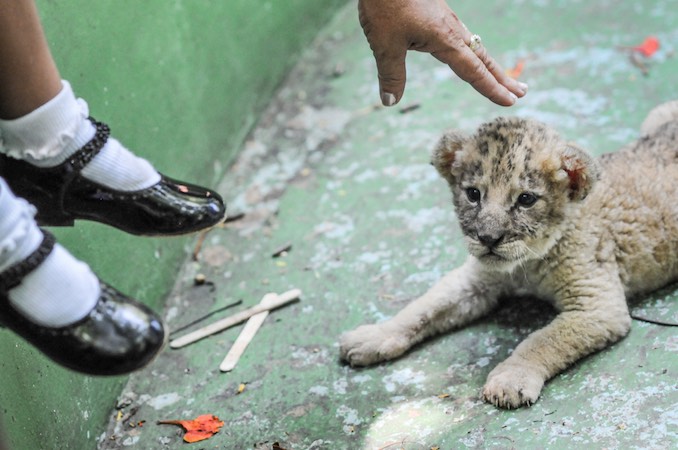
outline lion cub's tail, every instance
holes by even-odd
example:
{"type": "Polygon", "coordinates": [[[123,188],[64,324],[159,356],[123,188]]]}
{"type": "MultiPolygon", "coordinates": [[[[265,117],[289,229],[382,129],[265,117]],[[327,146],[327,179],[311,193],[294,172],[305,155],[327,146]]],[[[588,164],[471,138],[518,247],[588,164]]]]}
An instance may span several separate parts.
{"type": "Polygon", "coordinates": [[[642,134],[646,136],[651,134],[655,131],[662,125],[669,122],[678,122],[678,100],[674,100],[659,105],[652,109],[642,124],[640,129],[642,134]]]}

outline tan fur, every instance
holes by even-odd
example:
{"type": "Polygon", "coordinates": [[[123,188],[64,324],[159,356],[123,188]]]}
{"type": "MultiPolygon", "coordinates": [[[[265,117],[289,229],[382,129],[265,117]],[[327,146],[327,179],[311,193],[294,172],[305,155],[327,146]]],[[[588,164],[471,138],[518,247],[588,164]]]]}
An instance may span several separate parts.
{"type": "Polygon", "coordinates": [[[507,359],[490,372],[481,396],[498,407],[514,408],[535,403],[545,382],[586,355],[610,345],[626,335],[631,325],[626,299],[658,288],[678,279],[678,101],[657,107],[643,124],[643,137],[623,150],[595,160],[578,147],[561,139],[554,131],[540,123],[516,118],[500,118],[482,126],[471,138],[448,132],[433,152],[433,164],[450,185],[457,214],[470,254],[465,264],[446,275],[438,283],[388,321],[360,327],[341,336],[341,357],[353,365],[366,365],[398,357],[423,339],[462,326],[490,312],[503,295],[534,295],[552,303],[559,312],[550,324],[528,336],[507,359]],[[528,206],[533,193],[537,200],[528,206]]]}

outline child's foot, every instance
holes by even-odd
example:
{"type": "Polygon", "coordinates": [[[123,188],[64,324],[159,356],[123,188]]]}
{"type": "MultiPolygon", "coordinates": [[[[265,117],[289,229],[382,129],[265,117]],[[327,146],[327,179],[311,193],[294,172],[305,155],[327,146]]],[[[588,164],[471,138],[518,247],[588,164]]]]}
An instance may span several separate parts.
{"type": "Polygon", "coordinates": [[[161,349],[165,340],[165,332],[161,321],[150,309],[101,282],[85,263],[77,260],[66,250],[55,242],[51,235],[39,229],[33,219],[34,209],[24,201],[15,197],[1,178],[0,180],[0,323],[15,332],[56,362],[73,370],[92,375],[116,375],[130,372],[147,364],[161,349]]]}
{"type": "Polygon", "coordinates": [[[149,162],[136,156],[111,137],[107,126],[88,117],[87,104],[82,100],[76,99],[68,83],[64,81],[62,90],[56,97],[27,115],[14,120],[0,121],[0,172],[15,193],[31,202],[39,210],[36,218],[41,225],[72,225],[75,219],[92,220],[110,225],[132,234],[143,235],[175,235],[193,232],[212,227],[223,220],[225,212],[223,201],[217,193],[208,189],[168,178],[156,171],[149,162]]]}

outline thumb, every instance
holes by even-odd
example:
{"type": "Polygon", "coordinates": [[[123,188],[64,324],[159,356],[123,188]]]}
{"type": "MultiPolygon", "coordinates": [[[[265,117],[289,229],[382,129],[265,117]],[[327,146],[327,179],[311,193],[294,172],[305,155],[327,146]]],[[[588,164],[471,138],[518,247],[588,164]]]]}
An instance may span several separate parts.
{"type": "Polygon", "coordinates": [[[394,51],[387,53],[374,53],[377,66],[381,101],[384,106],[392,106],[399,102],[404,92],[406,80],[406,69],[405,60],[407,51],[405,47],[400,51],[394,51]]]}

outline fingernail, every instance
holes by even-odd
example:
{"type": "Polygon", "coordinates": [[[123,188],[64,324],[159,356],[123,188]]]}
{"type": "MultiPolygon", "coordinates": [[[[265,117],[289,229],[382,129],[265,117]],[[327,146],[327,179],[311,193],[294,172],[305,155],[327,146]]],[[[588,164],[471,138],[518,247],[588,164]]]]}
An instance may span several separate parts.
{"type": "Polygon", "coordinates": [[[386,106],[392,106],[396,103],[396,99],[395,95],[392,94],[387,92],[385,92],[381,94],[381,100],[383,105],[386,106]]]}
{"type": "Polygon", "coordinates": [[[528,89],[528,85],[526,83],[522,82],[518,82],[519,86],[521,89],[523,93],[527,93],[528,89]]]}
{"type": "Polygon", "coordinates": [[[513,105],[518,99],[518,98],[514,93],[510,92],[509,93],[511,100],[511,105],[513,105]]]}

